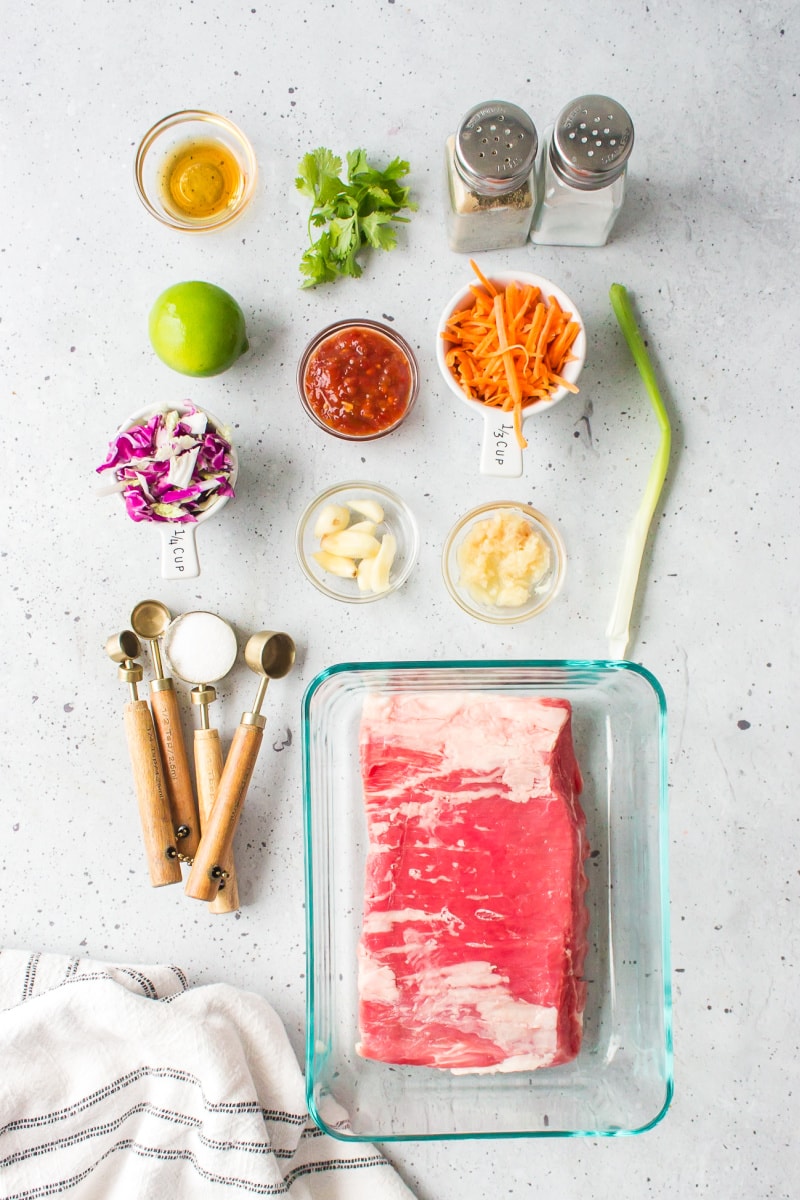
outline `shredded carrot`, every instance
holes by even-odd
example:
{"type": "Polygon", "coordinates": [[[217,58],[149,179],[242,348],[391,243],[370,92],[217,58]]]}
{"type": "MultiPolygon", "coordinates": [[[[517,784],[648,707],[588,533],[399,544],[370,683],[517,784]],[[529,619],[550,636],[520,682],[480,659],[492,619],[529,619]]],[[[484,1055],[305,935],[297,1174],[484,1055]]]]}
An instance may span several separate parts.
{"type": "Polygon", "coordinates": [[[526,341],[526,349],[534,352],[546,317],[546,305],[540,301],[537,305],[528,329],[526,341]]]}
{"type": "Polygon", "coordinates": [[[487,279],[473,260],[469,261],[481,284],[471,285],[472,301],[470,306],[453,314],[442,336],[449,344],[445,360],[455,379],[468,397],[506,412],[512,411],[515,434],[520,447],[527,445],[521,429],[524,410],[542,401],[562,387],[577,393],[577,387],[563,377],[564,368],[574,357],[570,352],[581,327],[569,312],[563,310],[554,296],[544,297],[538,288],[513,282],[502,289],[487,279]]]}
{"type": "Polygon", "coordinates": [[[494,297],[497,290],[494,286],[483,274],[478,267],[474,260],[470,260],[470,264],[481,282],[490,296],[494,297]]]}
{"type": "Polygon", "coordinates": [[[555,361],[563,361],[565,356],[575,339],[579,331],[579,326],[577,322],[569,321],[564,327],[558,337],[553,343],[552,352],[555,361]]]}
{"type": "Polygon", "coordinates": [[[497,331],[497,335],[510,395],[515,407],[521,403],[521,388],[514,361],[513,356],[509,351],[504,312],[504,297],[501,292],[494,296],[493,307],[497,331]]]}

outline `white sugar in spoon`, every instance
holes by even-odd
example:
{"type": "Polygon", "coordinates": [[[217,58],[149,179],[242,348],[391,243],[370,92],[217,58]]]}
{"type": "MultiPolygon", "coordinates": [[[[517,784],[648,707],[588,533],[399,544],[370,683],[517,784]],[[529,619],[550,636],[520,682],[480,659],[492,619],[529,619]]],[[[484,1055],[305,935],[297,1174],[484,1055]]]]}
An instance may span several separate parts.
{"type": "MultiPolygon", "coordinates": [[[[216,689],[211,685],[226,676],[233,667],[238,651],[236,636],[230,624],[215,614],[203,610],[183,614],[172,621],[165,635],[164,650],[174,673],[186,682],[192,683],[191,701],[200,707],[201,723],[194,733],[194,756],[201,834],[209,823],[223,768],[223,753],[218,729],[210,727],[208,707],[216,698],[216,689]]],[[[230,860],[222,865],[228,876],[209,907],[212,913],[235,912],[239,907],[238,886],[231,852],[230,860]]]]}

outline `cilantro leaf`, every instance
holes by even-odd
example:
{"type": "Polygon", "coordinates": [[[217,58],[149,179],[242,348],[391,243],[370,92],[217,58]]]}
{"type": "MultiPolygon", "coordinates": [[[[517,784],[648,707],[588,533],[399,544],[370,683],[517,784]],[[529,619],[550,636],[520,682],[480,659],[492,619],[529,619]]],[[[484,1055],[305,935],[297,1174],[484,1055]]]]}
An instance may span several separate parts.
{"type": "Polygon", "coordinates": [[[396,158],[392,160],[383,173],[384,177],[388,179],[397,180],[403,177],[409,173],[410,167],[407,161],[396,158]]]}
{"type": "Polygon", "coordinates": [[[346,218],[334,218],[330,223],[330,230],[332,250],[335,257],[345,259],[360,243],[359,237],[358,220],[355,213],[346,218]]]}
{"type": "Polygon", "coordinates": [[[365,216],[361,222],[361,229],[369,245],[379,249],[390,250],[394,248],[396,244],[397,236],[395,228],[389,223],[393,218],[388,214],[376,212],[365,216]]]}
{"type": "Polygon", "coordinates": [[[348,180],[352,181],[356,175],[369,170],[365,150],[361,149],[357,149],[347,153],[346,157],[348,168],[348,180]]]}
{"type": "Polygon", "coordinates": [[[342,166],[341,159],[333,155],[328,149],[322,147],[304,156],[299,167],[300,175],[295,181],[298,189],[316,202],[327,203],[323,193],[334,184],[338,184],[338,176],[342,166]]]}
{"type": "Polygon", "coordinates": [[[369,211],[381,211],[392,212],[396,211],[396,206],[393,199],[387,190],[374,184],[364,189],[362,196],[361,207],[363,211],[366,207],[369,211]]]}
{"type": "Polygon", "coordinates": [[[409,163],[399,158],[393,159],[384,171],[369,164],[365,150],[360,148],[348,152],[346,181],[341,178],[342,160],[325,147],[319,147],[301,160],[295,182],[297,189],[312,201],[308,222],[309,245],[302,257],[300,267],[304,288],[332,281],[341,276],[359,277],[363,271],[357,257],[364,247],[391,251],[397,244],[396,223],[407,223],[410,218],[398,215],[404,209],[415,211],[417,206],[410,200],[410,189],[399,182],[409,173],[409,163]],[[311,230],[323,230],[315,240],[311,230]]]}
{"type": "MultiPolygon", "coordinates": [[[[301,287],[311,287],[321,283],[333,281],[337,276],[337,271],[330,263],[324,247],[320,245],[322,238],[316,245],[306,250],[300,262],[300,271],[305,277],[301,287]]],[[[322,237],[327,239],[327,233],[322,237]]]]}

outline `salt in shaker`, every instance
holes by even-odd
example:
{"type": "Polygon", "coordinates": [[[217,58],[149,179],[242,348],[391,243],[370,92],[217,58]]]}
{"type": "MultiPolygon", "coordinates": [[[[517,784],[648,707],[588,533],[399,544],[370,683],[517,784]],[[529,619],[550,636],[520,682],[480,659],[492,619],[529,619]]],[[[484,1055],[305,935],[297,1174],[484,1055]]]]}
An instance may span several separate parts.
{"type": "Polygon", "coordinates": [[[548,245],[600,246],[606,243],[623,203],[628,159],[633,145],[634,132],[630,116],[620,104],[605,96],[592,94],[575,99],[560,112],[553,127],[547,130],[537,171],[538,201],[530,235],[532,243],[548,245]]]}
{"type": "Polygon", "coordinates": [[[446,219],[448,242],[452,250],[467,253],[524,245],[527,239],[535,204],[535,182],[534,167],[538,146],[537,132],[529,116],[515,105],[499,101],[488,101],[473,107],[463,117],[454,136],[448,138],[446,146],[447,206],[446,219]]]}

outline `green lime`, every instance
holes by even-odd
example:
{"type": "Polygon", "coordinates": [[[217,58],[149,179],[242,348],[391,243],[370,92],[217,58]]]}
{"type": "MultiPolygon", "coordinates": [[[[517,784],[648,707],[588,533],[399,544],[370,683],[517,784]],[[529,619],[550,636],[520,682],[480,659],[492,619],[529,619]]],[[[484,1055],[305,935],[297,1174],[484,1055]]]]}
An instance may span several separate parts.
{"type": "Polygon", "coordinates": [[[184,374],[197,377],[213,376],[227,370],[248,347],[244,314],[235,299],[223,289],[207,282],[189,281],[170,286],[155,301],[149,316],[149,336],[156,354],[171,368],[184,374]]]}

